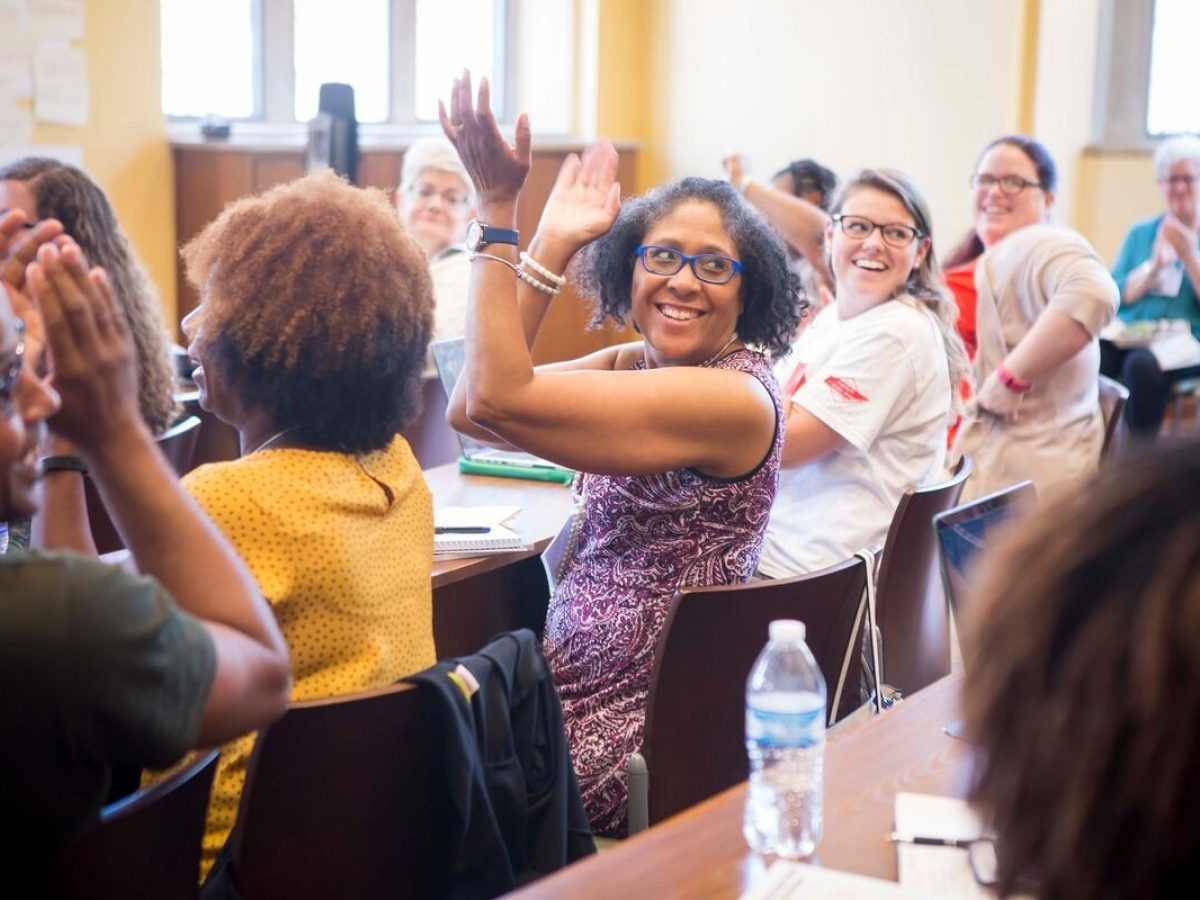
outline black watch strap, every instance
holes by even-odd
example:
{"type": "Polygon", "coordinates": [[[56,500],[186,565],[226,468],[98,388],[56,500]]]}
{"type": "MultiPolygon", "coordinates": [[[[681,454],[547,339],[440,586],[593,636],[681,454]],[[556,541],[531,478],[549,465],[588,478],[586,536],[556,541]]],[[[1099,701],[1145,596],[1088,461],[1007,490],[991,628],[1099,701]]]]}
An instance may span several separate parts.
{"type": "Polygon", "coordinates": [[[88,468],[82,459],[77,456],[61,455],[44,457],[40,461],[43,474],[54,472],[69,471],[79,472],[85,476],[88,472],[88,468]]]}

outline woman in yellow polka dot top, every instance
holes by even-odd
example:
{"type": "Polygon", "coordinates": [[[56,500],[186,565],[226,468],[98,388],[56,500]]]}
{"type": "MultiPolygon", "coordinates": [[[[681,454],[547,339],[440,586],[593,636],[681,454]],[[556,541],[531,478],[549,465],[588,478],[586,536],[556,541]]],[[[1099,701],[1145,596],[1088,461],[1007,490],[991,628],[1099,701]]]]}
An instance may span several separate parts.
{"type": "MultiPolygon", "coordinates": [[[[381,687],[435,663],[431,608],[432,500],[407,441],[397,434],[417,410],[420,377],[432,322],[432,289],[424,254],[401,228],[383,192],[354,188],[326,171],[233,203],[182,251],[189,277],[200,293],[200,306],[184,320],[201,406],[238,429],[244,455],[239,460],[200,467],[183,482],[243,557],[275,612],[291,652],[294,700],[309,700],[381,687]]],[[[234,824],[253,735],[223,747],[208,815],[201,870],[206,874],[234,824]]]]}

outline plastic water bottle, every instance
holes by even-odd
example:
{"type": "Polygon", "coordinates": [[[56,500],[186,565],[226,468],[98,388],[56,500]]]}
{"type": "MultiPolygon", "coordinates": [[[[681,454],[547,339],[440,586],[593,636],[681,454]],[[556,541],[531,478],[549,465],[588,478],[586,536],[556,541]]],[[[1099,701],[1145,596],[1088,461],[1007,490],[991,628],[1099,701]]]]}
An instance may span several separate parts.
{"type": "Polygon", "coordinates": [[[750,765],[750,778],[745,810],[743,831],[750,848],[757,852],[791,858],[809,857],[814,851],[821,836],[826,704],[826,685],[805,640],[805,624],[792,620],[778,620],[770,623],[769,641],[752,668],[746,691],[746,744],[750,765]]]}

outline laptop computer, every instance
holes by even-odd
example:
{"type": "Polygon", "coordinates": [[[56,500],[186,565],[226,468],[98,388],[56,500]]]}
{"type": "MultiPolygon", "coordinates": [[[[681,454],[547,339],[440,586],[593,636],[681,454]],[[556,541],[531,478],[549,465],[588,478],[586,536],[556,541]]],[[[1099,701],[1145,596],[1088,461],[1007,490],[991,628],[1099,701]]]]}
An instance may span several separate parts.
{"type": "Polygon", "coordinates": [[[939,564],[946,595],[956,619],[960,620],[969,601],[971,570],[979,551],[986,545],[987,538],[996,527],[1011,517],[1013,513],[1036,503],[1036,491],[1032,482],[1024,481],[1005,489],[935,515],[933,520],[939,564]]]}
{"type": "MultiPolygon", "coordinates": [[[[974,564],[992,532],[1015,513],[1036,503],[1036,491],[1032,481],[1023,481],[1010,487],[935,515],[933,521],[939,565],[945,591],[956,624],[960,622],[969,604],[974,564]]],[[[949,736],[964,740],[963,723],[959,720],[946,724],[942,730],[949,736]]],[[[964,657],[964,667],[971,663],[964,657]]]]}
{"type": "MultiPolygon", "coordinates": [[[[491,448],[467,436],[454,432],[463,452],[459,460],[459,470],[466,473],[569,483],[574,479],[574,471],[526,452],[491,448]]],[[[431,343],[430,349],[443,391],[449,401],[465,363],[465,340],[458,338],[431,343]]]]}

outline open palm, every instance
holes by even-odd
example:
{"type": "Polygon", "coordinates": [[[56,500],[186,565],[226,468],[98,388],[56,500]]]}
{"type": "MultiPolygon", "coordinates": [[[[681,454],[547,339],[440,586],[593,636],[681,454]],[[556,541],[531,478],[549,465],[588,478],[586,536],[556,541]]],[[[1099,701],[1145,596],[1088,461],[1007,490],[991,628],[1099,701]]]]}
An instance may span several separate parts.
{"type": "Polygon", "coordinates": [[[611,143],[602,140],[589,146],[581,157],[570,153],[564,162],[545,206],[539,227],[539,234],[548,238],[572,242],[582,246],[607,232],[615,220],[620,204],[620,186],[617,181],[618,155],[611,143]]]}
{"type": "Polygon", "coordinates": [[[531,154],[531,134],[527,116],[521,113],[516,123],[513,146],[509,144],[500,131],[490,107],[490,86],[486,76],[480,80],[477,100],[472,97],[470,74],[464,70],[462,77],[453,81],[450,112],[439,100],[439,116],[444,133],[454,146],[475,187],[482,203],[515,201],[529,172],[531,154]]]}

